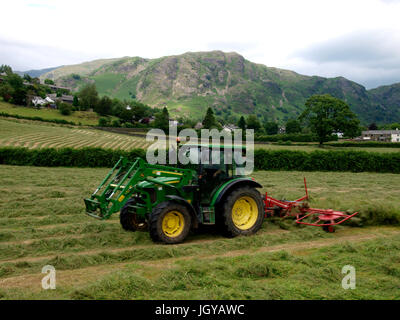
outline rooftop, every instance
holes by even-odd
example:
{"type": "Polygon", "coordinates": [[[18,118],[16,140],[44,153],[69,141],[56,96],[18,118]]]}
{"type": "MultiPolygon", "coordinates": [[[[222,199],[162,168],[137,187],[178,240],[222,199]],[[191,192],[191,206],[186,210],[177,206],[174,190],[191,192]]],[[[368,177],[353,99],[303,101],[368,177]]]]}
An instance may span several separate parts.
{"type": "Polygon", "coordinates": [[[371,135],[376,134],[400,134],[400,130],[396,129],[397,130],[374,130],[362,131],[362,134],[373,134],[371,135]]]}

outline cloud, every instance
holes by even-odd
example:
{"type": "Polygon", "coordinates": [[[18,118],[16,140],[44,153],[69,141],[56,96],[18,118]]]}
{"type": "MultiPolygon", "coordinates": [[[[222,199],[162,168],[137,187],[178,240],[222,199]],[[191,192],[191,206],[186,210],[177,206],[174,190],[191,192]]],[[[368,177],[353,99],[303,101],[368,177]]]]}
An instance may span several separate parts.
{"type": "Polygon", "coordinates": [[[248,0],[205,0],[201,2],[180,0],[149,0],[145,1],[105,0],[90,1],[72,0],[1,0],[0,12],[4,13],[0,20],[0,63],[10,64],[16,70],[48,67],[76,63],[99,58],[113,58],[125,56],[137,56],[152,58],[187,52],[212,50],[235,51],[251,61],[275,67],[290,69],[303,74],[315,74],[323,76],[344,76],[368,86],[383,83],[400,81],[398,67],[400,26],[399,21],[400,0],[308,0],[302,1],[290,0],[270,1],[248,0]]]}
{"type": "Polygon", "coordinates": [[[12,66],[14,70],[25,71],[29,69],[39,69],[63,65],[72,64],[95,59],[103,57],[87,54],[79,51],[51,46],[41,45],[35,44],[33,43],[10,40],[0,37],[0,64],[7,64],[12,66]]]}
{"type": "Polygon", "coordinates": [[[289,57],[297,67],[308,74],[312,71],[320,75],[331,76],[337,76],[341,75],[363,84],[368,88],[383,84],[390,84],[394,82],[400,82],[400,36],[394,30],[388,29],[383,30],[365,30],[351,33],[328,40],[317,43],[306,48],[295,52],[289,57]]]}

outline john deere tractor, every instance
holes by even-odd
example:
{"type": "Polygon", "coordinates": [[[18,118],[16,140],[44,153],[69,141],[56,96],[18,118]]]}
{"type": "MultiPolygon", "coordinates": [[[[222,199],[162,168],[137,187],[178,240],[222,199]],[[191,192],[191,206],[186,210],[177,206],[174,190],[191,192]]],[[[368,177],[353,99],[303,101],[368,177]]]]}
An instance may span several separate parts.
{"type": "MultiPolygon", "coordinates": [[[[97,219],[107,219],[114,213],[120,211],[120,223],[125,230],[132,231],[149,231],[152,241],[172,244],[182,242],[187,236],[191,229],[196,229],[203,225],[217,225],[223,234],[229,237],[253,234],[259,230],[262,224],[264,216],[262,199],[257,189],[262,186],[252,179],[242,175],[237,175],[236,164],[224,164],[222,160],[220,164],[198,164],[190,167],[153,165],[140,158],[130,161],[126,158],[121,157],[89,199],[84,199],[87,214],[97,219]]],[[[226,148],[237,148],[230,146],[193,145],[188,148],[189,156],[198,155],[218,148],[222,151],[226,148]]]]}

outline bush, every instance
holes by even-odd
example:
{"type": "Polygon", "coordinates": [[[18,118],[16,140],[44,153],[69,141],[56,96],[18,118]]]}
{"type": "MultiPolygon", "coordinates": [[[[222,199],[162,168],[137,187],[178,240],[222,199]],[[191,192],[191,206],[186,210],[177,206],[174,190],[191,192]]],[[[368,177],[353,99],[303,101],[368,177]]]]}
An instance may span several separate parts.
{"type": "Polygon", "coordinates": [[[134,128],[134,125],[133,124],[129,122],[125,122],[122,126],[122,127],[127,128],[134,128]]]}
{"type": "Polygon", "coordinates": [[[114,127],[121,127],[120,121],[118,120],[113,120],[111,126],[114,127]]]}
{"type": "Polygon", "coordinates": [[[69,105],[65,103],[60,103],[58,107],[61,114],[64,115],[71,115],[72,111],[72,106],[69,105]]]}
{"type": "Polygon", "coordinates": [[[106,118],[99,118],[98,123],[99,126],[102,127],[106,127],[110,126],[110,120],[106,118]]]}

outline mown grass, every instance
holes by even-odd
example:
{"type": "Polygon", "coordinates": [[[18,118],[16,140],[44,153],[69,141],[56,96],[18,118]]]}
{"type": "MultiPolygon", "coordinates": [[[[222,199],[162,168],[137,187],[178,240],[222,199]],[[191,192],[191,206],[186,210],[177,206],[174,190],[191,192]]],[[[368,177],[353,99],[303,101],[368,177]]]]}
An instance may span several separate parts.
{"type": "MultiPolygon", "coordinates": [[[[184,244],[171,246],[153,244],[147,233],[132,233],[123,231],[118,222],[118,215],[114,215],[110,221],[97,221],[84,214],[83,198],[89,196],[109,169],[55,168],[13,166],[2,165],[0,171],[0,298],[57,298],[92,299],[115,298],[224,299],[240,298],[247,299],[315,299],[398,298],[394,289],[398,284],[400,239],[393,231],[399,231],[396,227],[375,227],[361,228],[339,227],[336,234],[325,233],[319,228],[296,226],[293,221],[276,218],[266,221],[256,236],[227,239],[214,232],[190,235],[184,244]],[[56,290],[46,291],[40,290],[41,268],[49,263],[61,272],[59,278],[61,283],[56,290]],[[345,291],[341,287],[341,266],[354,263],[358,271],[358,290],[345,291]],[[330,248],[306,249],[289,252],[270,253],[256,251],[275,246],[289,246],[312,243],[320,240],[330,248]],[[343,236],[370,235],[377,234],[385,238],[368,242],[333,246],[343,236]],[[37,275],[39,280],[24,285],[24,289],[17,286],[2,285],[2,280],[37,275]],[[82,273],[88,268],[87,275],[77,283],[68,283],[62,272],[82,273]],[[102,274],[97,277],[90,268],[101,269],[102,274]]],[[[307,177],[313,207],[360,210],[363,216],[357,225],[382,224],[398,225],[400,212],[400,180],[395,174],[307,172],[272,172],[260,171],[252,174],[270,195],[278,198],[295,199],[303,194],[303,176],[307,177]]]]}
{"type": "Polygon", "coordinates": [[[92,299],[120,298],[127,299],[167,299],[172,296],[179,299],[399,299],[400,273],[400,237],[396,236],[389,240],[380,239],[362,244],[348,244],[344,246],[335,246],[310,251],[303,255],[293,254],[284,251],[273,253],[259,253],[230,258],[218,258],[212,261],[181,261],[178,266],[170,270],[162,270],[156,279],[149,279],[131,270],[118,271],[93,284],[71,292],[70,297],[81,299],[87,298],[92,299]],[[344,275],[341,272],[342,266],[350,264],[356,267],[356,290],[344,290],[340,284],[344,275]]]}
{"type": "Polygon", "coordinates": [[[71,148],[98,147],[112,149],[130,150],[136,148],[144,148],[150,144],[146,142],[145,137],[127,135],[114,133],[87,128],[68,126],[63,126],[41,122],[36,122],[21,120],[0,119],[0,146],[22,147],[33,148],[44,148],[48,147],[52,148],[73,147],[71,148]]]}
{"type": "Polygon", "coordinates": [[[79,287],[65,286],[56,290],[51,296],[44,290],[34,293],[16,289],[0,289],[0,295],[4,298],[30,298],[39,299],[53,296],[72,299],[239,299],[399,299],[400,273],[400,235],[394,237],[353,244],[333,245],[328,248],[314,249],[299,253],[280,252],[246,254],[236,257],[222,257],[211,260],[197,259],[179,261],[171,268],[160,268],[150,271],[151,267],[146,267],[139,264],[132,264],[111,273],[99,280],[79,287]],[[351,264],[356,268],[356,289],[344,290],[341,285],[343,276],[342,267],[351,264]]]}
{"type": "Polygon", "coordinates": [[[7,113],[13,115],[17,115],[31,117],[40,117],[47,120],[55,119],[64,120],[78,124],[80,123],[83,125],[97,125],[100,117],[94,112],[76,111],[70,115],[66,116],[62,115],[58,110],[48,109],[38,109],[14,105],[0,100],[0,112],[7,113]]]}

